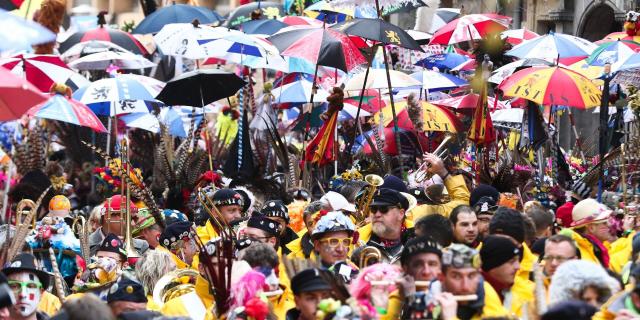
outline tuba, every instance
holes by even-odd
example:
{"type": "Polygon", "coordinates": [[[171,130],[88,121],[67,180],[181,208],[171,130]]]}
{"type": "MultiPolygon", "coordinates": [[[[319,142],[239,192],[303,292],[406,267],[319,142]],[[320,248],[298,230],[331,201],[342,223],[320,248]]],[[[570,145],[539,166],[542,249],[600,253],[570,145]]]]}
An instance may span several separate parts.
{"type": "Polygon", "coordinates": [[[382,257],[383,259],[382,253],[379,249],[373,246],[366,246],[361,249],[358,264],[358,268],[362,269],[377,263],[382,262],[382,257]]]}
{"type": "Polygon", "coordinates": [[[199,274],[196,270],[188,268],[183,269],[177,269],[163,276],[157,281],[153,291],[153,300],[160,308],[167,302],[172,299],[195,291],[195,280],[199,274]],[[185,283],[181,280],[185,277],[189,277],[189,281],[185,283]]]}

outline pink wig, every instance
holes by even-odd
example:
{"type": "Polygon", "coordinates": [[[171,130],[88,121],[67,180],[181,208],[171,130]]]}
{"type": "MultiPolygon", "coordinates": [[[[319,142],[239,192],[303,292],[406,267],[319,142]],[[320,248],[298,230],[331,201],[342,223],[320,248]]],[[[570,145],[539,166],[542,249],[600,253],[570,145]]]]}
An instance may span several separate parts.
{"type": "Polygon", "coordinates": [[[261,291],[265,285],[265,277],[260,271],[250,270],[239,279],[236,283],[231,285],[231,298],[232,302],[231,309],[232,310],[238,307],[244,306],[249,300],[256,296],[261,291]]]}
{"type": "Polygon", "coordinates": [[[378,263],[365,268],[360,271],[357,278],[352,283],[350,287],[351,295],[363,308],[365,312],[369,312],[370,315],[375,315],[377,312],[370,301],[372,288],[371,281],[388,281],[392,284],[386,286],[386,291],[387,295],[394,291],[396,289],[395,280],[401,277],[402,271],[400,267],[384,263],[378,263]]]}

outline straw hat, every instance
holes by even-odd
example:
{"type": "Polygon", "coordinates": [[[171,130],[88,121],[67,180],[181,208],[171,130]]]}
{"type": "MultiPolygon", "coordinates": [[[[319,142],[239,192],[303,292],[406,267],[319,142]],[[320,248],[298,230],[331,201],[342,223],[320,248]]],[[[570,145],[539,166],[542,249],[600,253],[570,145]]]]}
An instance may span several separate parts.
{"type": "Polygon", "coordinates": [[[577,203],[572,210],[572,220],[571,227],[575,228],[585,226],[589,224],[603,221],[608,219],[612,212],[608,207],[594,199],[588,198],[577,203]]]}

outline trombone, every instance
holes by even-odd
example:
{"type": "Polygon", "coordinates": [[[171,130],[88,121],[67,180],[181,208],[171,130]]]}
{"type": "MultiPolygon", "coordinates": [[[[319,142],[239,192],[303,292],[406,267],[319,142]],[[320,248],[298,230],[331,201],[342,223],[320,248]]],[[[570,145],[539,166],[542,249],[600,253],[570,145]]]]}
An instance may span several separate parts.
{"type": "MultiPolygon", "coordinates": [[[[432,174],[427,171],[431,165],[429,162],[425,161],[420,166],[415,172],[414,178],[415,182],[421,184],[427,180],[431,179],[432,174]]],[[[450,134],[446,134],[439,146],[431,153],[435,154],[438,157],[442,159],[449,150],[444,148],[454,136],[450,134]]]]}

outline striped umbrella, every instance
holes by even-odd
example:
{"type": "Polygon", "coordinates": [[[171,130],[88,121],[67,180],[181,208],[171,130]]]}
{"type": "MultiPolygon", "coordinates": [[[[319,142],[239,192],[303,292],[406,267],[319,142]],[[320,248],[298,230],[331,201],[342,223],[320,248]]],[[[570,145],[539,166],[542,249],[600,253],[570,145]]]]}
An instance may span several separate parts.
{"type": "Polygon", "coordinates": [[[469,57],[455,53],[443,53],[430,56],[416,62],[415,65],[425,67],[423,68],[431,69],[435,67],[441,70],[447,70],[452,69],[467,61],[471,60],[469,57]]]}
{"type": "Polygon", "coordinates": [[[589,41],[575,36],[559,33],[552,33],[521,43],[505,53],[507,55],[516,57],[521,59],[530,58],[537,58],[555,62],[558,58],[581,57],[586,57],[593,53],[597,46],[589,41]]]}
{"type": "MultiPolygon", "coordinates": [[[[310,101],[312,90],[312,81],[308,80],[305,77],[304,79],[290,83],[284,85],[273,89],[272,92],[274,96],[273,103],[305,103],[310,101]]],[[[314,101],[325,101],[329,94],[326,90],[319,87],[314,96],[314,101]]]]}
{"type": "Polygon", "coordinates": [[[37,88],[27,81],[13,74],[9,71],[3,68],[0,68],[0,121],[5,121],[19,119],[29,108],[46,100],[47,96],[41,93],[37,88]]]}
{"type": "MultiPolygon", "coordinates": [[[[478,103],[480,96],[474,93],[470,93],[462,96],[458,96],[439,100],[431,101],[431,103],[440,106],[444,106],[449,107],[455,109],[475,109],[478,103]]],[[[489,108],[502,109],[508,108],[503,101],[498,101],[493,97],[488,97],[488,104],[489,108]]]]}
{"type": "Polygon", "coordinates": [[[518,45],[524,41],[533,39],[539,37],[540,35],[536,33],[525,28],[521,28],[523,29],[507,30],[502,32],[501,35],[505,40],[507,42],[513,45],[518,45]]]}
{"type": "Polygon", "coordinates": [[[74,93],[73,98],[89,106],[96,114],[101,115],[116,116],[114,115],[138,112],[149,112],[147,103],[158,103],[155,97],[159,92],[152,86],[144,82],[127,77],[118,77],[98,80],[85,87],[81,88],[74,93]]]}
{"type": "Polygon", "coordinates": [[[620,40],[613,42],[602,43],[585,61],[591,66],[603,66],[608,63],[610,64],[614,64],[619,61],[625,60],[632,55],[640,51],[640,43],[628,40],[620,40]]]}
{"type": "Polygon", "coordinates": [[[443,27],[448,23],[460,17],[460,9],[452,8],[438,8],[433,15],[430,28],[428,32],[431,34],[433,34],[443,27]]]}
{"type": "Polygon", "coordinates": [[[46,119],[56,120],[81,126],[90,128],[97,132],[103,133],[108,131],[89,107],[78,101],[65,96],[59,93],[54,93],[48,100],[29,109],[26,114],[30,116],[34,116],[39,118],[46,119]]]}
{"type": "Polygon", "coordinates": [[[549,66],[553,64],[547,60],[532,58],[534,59],[523,59],[512,62],[505,65],[493,71],[491,76],[489,77],[488,81],[492,83],[499,84],[506,78],[518,70],[533,66],[549,66]]]}
{"type": "Polygon", "coordinates": [[[619,40],[629,40],[640,43],[640,36],[629,36],[626,32],[622,31],[624,32],[615,32],[611,33],[606,36],[601,40],[600,40],[595,43],[600,43],[611,42],[619,40]]]}
{"type": "Polygon", "coordinates": [[[81,75],[72,70],[56,55],[21,54],[10,58],[0,59],[0,65],[9,70],[14,74],[26,79],[37,87],[41,91],[48,92],[54,83],[61,83],[69,86],[72,90],[76,90],[80,87],[88,85],[90,82],[81,75]]]}
{"type": "Polygon", "coordinates": [[[449,90],[468,85],[467,81],[449,74],[440,73],[435,71],[429,70],[423,70],[411,74],[411,78],[412,77],[417,80],[422,82],[422,88],[430,91],[438,91],[449,90]]]}
{"type": "Polygon", "coordinates": [[[495,14],[469,14],[454,20],[448,23],[433,34],[430,44],[436,44],[447,45],[474,40],[479,40],[486,35],[502,31],[507,29],[511,21],[510,17],[503,16],[495,14]]]}
{"type": "Polygon", "coordinates": [[[136,54],[140,54],[145,55],[149,54],[142,44],[134,37],[129,33],[119,30],[106,27],[102,25],[97,28],[86,31],[80,31],[73,34],[68,39],[61,43],[59,49],[61,53],[63,53],[78,43],[96,40],[106,41],[111,42],[119,46],[136,54]]]}

